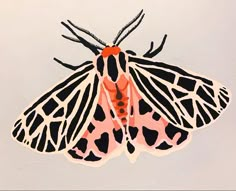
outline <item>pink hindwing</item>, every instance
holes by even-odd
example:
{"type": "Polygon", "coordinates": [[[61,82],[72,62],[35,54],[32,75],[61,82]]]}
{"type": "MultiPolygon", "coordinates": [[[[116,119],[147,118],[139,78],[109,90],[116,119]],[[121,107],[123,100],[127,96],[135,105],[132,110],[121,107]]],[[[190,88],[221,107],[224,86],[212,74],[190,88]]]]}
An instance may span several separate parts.
{"type": "Polygon", "coordinates": [[[130,102],[129,129],[129,133],[132,145],[135,145],[135,150],[131,154],[131,160],[135,160],[141,151],[145,151],[158,156],[165,155],[181,148],[189,142],[191,138],[191,133],[176,127],[170,123],[161,116],[141,97],[131,81],[130,82],[130,102]]]}
{"type": "Polygon", "coordinates": [[[70,149],[66,155],[75,162],[81,163],[86,165],[95,166],[99,166],[111,158],[117,156],[122,152],[123,148],[123,130],[114,118],[114,115],[112,111],[111,105],[109,105],[107,95],[106,97],[105,91],[103,87],[101,87],[101,91],[99,97],[98,103],[92,120],[87,129],[77,143],[70,149]]]}
{"type": "Polygon", "coordinates": [[[161,44],[158,48],[154,49],[153,41],[149,50],[142,56],[136,56],[136,53],[130,50],[123,51],[119,45],[128,35],[138,27],[144,17],[143,9],[139,14],[119,31],[112,44],[108,44],[103,41],[87,30],[77,26],[70,21],[61,23],[76,37],[62,36],[67,39],[82,44],[94,53],[95,57],[93,61],[87,61],[78,66],[73,66],[54,58],[61,65],[74,71],[73,74],[48,91],[34,102],[21,114],[16,122],[12,131],[13,139],[33,150],[42,153],[63,153],[70,161],[90,166],[100,166],[110,159],[119,155],[124,151],[131,162],[135,161],[141,152],[148,152],[157,156],[165,155],[182,148],[190,142],[193,131],[207,126],[216,120],[225,110],[230,103],[231,93],[225,86],[208,78],[175,66],[152,60],[163,48],[167,35],[165,35],[161,44]],[[74,29],[80,31],[90,36],[103,47],[92,44],[76,33],[74,29]]]}

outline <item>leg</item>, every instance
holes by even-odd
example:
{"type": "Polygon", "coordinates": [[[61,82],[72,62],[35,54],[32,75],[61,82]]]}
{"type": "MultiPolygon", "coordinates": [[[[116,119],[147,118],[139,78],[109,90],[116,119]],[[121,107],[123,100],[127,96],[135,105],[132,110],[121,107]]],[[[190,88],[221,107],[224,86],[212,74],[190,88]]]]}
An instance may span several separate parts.
{"type": "Polygon", "coordinates": [[[92,63],[92,61],[87,61],[82,64],[78,66],[74,66],[69,64],[67,64],[56,58],[54,58],[54,60],[63,66],[70,69],[75,71],[76,70],[82,66],[92,63]]]}
{"type": "Polygon", "coordinates": [[[155,56],[162,51],[164,45],[167,37],[166,33],[163,39],[161,44],[157,49],[153,50],[154,43],[152,41],[151,44],[150,49],[142,56],[145,57],[151,58],[155,56]]]}

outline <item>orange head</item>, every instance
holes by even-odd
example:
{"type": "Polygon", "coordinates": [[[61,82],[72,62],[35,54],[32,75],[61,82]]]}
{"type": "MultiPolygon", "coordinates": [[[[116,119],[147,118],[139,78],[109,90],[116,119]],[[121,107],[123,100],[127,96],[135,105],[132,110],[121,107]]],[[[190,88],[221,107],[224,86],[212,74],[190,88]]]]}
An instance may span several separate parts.
{"type": "Polygon", "coordinates": [[[103,49],[101,53],[101,54],[103,57],[107,57],[111,55],[116,55],[120,53],[121,51],[121,50],[118,46],[112,45],[114,46],[108,46],[103,49]]]}

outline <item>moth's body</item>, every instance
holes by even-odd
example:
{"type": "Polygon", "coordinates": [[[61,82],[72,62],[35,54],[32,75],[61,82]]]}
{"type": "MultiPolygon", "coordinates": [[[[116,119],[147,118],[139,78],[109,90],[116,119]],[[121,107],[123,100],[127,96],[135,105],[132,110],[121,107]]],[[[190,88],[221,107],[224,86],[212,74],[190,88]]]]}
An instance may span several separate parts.
{"type": "Polygon", "coordinates": [[[124,51],[123,53],[119,47],[112,47],[112,46],[104,49],[100,55],[95,59],[96,70],[103,87],[105,90],[109,101],[113,107],[111,111],[119,120],[118,123],[125,127],[127,124],[128,119],[129,91],[129,75],[128,60],[128,56],[124,51]]]}
{"type": "MultiPolygon", "coordinates": [[[[93,63],[94,63],[97,73],[99,77],[99,81],[101,81],[101,85],[105,92],[106,98],[109,103],[111,107],[110,112],[112,119],[113,124],[114,122],[115,131],[122,131],[123,136],[122,141],[127,143],[131,138],[128,132],[130,117],[131,108],[130,105],[130,82],[129,75],[128,58],[128,54],[123,51],[118,46],[110,45],[103,49],[103,51],[98,55],[93,63]]],[[[126,145],[128,144],[123,144],[126,145]]]]}
{"type": "Polygon", "coordinates": [[[62,23],[77,39],[63,35],[64,38],[80,43],[91,50],[96,55],[94,61],[87,61],[78,66],[73,66],[56,59],[60,64],[75,71],[73,74],[61,82],[35,101],[21,114],[16,122],[12,131],[13,138],[27,147],[42,153],[64,153],[71,161],[91,166],[100,166],[110,159],[119,155],[124,151],[133,163],[142,150],[158,156],[165,155],[182,148],[190,142],[192,131],[209,125],[219,117],[229,104],[231,95],[230,91],[220,83],[189,71],[151,59],[161,51],[166,39],[166,34],[160,46],[154,49],[153,41],[149,50],[141,56],[137,56],[133,51],[120,49],[119,45],[141,22],[144,16],[143,10],[138,15],[120,30],[113,42],[109,45],[88,31],[75,25],[68,21],[71,26],[87,34],[101,44],[103,48],[89,42],[80,36],[66,23],[62,23]],[[123,34],[131,25],[132,27],[127,33],[123,34]]]}

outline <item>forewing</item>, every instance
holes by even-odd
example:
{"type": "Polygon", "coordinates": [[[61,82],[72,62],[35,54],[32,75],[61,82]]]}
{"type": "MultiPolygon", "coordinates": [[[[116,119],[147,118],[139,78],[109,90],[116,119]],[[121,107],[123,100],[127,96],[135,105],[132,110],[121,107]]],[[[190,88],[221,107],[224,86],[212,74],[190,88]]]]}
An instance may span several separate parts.
{"type": "Polygon", "coordinates": [[[187,129],[189,130],[194,129],[208,125],[216,119],[226,108],[229,103],[231,95],[228,89],[219,83],[215,81],[186,70],[181,69],[181,68],[150,60],[134,57],[129,57],[129,67],[131,75],[131,78],[143,99],[154,108],[162,116],[169,122],[178,127],[187,129]]]}
{"type": "Polygon", "coordinates": [[[77,69],[72,75],[54,87],[41,97],[23,112],[15,124],[12,132],[13,138],[26,146],[41,152],[58,152],[72,147],[84,131],[85,131],[89,124],[95,111],[100,89],[98,78],[94,69],[94,65],[90,64],[86,64],[77,69]]]}

